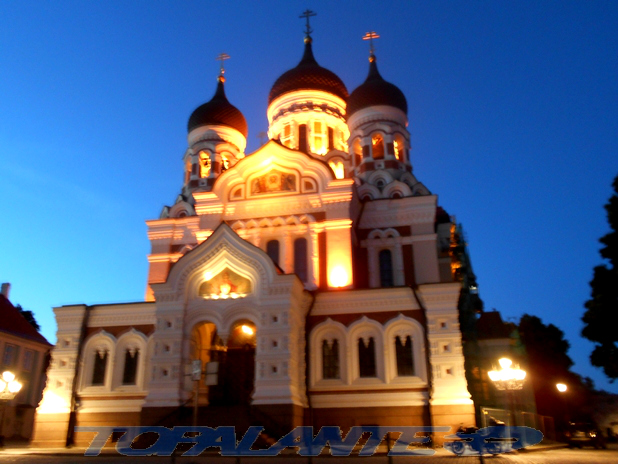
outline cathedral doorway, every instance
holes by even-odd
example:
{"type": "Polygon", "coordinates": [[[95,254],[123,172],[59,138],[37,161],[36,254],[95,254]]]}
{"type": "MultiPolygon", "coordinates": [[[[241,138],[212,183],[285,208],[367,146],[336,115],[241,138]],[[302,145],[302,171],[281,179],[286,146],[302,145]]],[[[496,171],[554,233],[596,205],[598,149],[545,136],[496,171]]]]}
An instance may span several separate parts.
{"type": "Polygon", "coordinates": [[[221,371],[219,375],[220,384],[223,389],[221,399],[223,403],[228,405],[243,404],[250,404],[252,394],[254,389],[255,367],[256,329],[254,324],[249,321],[238,321],[233,327],[228,338],[227,349],[224,361],[221,366],[221,371]]]}
{"type": "MultiPolygon", "coordinates": [[[[206,373],[212,370],[211,365],[220,366],[225,357],[226,347],[218,335],[215,324],[210,322],[201,322],[194,326],[191,333],[191,361],[199,360],[202,368],[202,372],[206,373]]],[[[216,400],[217,392],[217,385],[211,385],[214,383],[208,375],[203,375],[198,384],[198,405],[203,406],[210,404],[213,399],[216,400]]],[[[195,386],[193,384],[190,388],[194,391],[195,386]]]]}

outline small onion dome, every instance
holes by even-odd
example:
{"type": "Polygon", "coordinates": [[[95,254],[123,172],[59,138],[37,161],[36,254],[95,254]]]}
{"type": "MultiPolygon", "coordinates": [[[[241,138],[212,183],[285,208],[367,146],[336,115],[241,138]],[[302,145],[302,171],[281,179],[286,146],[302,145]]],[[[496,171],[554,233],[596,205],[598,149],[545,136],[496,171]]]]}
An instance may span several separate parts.
{"type": "Polygon", "coordinates": [[[347,88],[339,77],[329,70],[320,66],[315,59],[312,50],[311,39],[306,37],[304,54],[301,60],[297,66],[281,75],[275,82],[271,89],[269,96],[269,105],[278,97],[289,92],[300,90],[321,90],[335,95],[346,101],[348,96],[347,88]]]}
{"type": "Polygon", "coordinates": [[[193,111],[188,122],[188,133],[199,127],[209,125],[218,125],[227,126],[237,130],[246,138],[248,134],[248,129],[246,119],[240,111],[228,101],[224,91],[224,82],[225,80],[223,76],[219,76],[217,88],[213,98],[208,102],[203,104],[193,111]]]}
{"type": "Polygon", "coordinates": [[[364,83],[354,90],[350,96],[347,103],[347,118],[349,119],[351,115],[360,110],[369,107],[383,105],[394,107],[399,109],[407,115],[407,102],[405,97],[401,90],[396,86],[384,80],[377,69],[376,58],[373,54],[370,59],[369,73],[364,83]]]}

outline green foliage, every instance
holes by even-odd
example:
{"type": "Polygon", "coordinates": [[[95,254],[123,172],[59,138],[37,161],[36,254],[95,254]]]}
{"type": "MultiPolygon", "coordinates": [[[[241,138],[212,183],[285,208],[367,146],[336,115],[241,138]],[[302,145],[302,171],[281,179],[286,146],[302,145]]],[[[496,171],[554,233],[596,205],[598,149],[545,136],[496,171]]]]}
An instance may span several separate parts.
{"type": "Polygon", "coordinates": [[[592,365],[602,368],[605,374],[612,382],[618,378],[618,175],[614,180],[613,185],[614,193],[605,207],[611,231],[599,240],[604,245],[600,251],[601,256],[608,261],[609,265],[605,264],[595,267],[593,278],[590,283],[591,289],[591,299],[585,303],[586,311],[581,319],[585,324],[581,335],[596,343],[590,358],[592,365]]]}
{"type": "Polygon", "coordinates": [[[24,310],[21,305],[17,304],[15,307],[22,315],[27,321],[31,325],[38,331],[40,331],[40,327],[34,316],[33,312],[29,310],[24,310]]]}

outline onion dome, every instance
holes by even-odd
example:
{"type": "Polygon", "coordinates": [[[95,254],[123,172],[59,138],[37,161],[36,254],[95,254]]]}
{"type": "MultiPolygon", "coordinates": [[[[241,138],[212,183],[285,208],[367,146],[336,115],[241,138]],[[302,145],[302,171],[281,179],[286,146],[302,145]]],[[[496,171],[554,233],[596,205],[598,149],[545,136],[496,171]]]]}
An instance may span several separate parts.
{"type": "Polygon", "coordinates": [[[400,89],[396,86],[384,80],[380,74],[377,67],[375,55],[372,54],[369,59],[370,62],[369,73],[364,83],[354,90],[350,96],[347,103],[347,118],[349,119],[351,115],[360,110],[369,107],[383,105],[394,107],[399,109],[407,115],[408,108],[406,98],[400,89]]]}
{"type": "Polygon", "coordinates": [[[301,60],[297,66],[281,75],[276,81],[272,87],[269,96],[269,105],[278,97],[289,92],[300,90],[321,90],[336,95],[345,101],[348,97],[348,92],[346,87],[340,78],[335,74],[329,70],[320,66],[315,59],[312,51],[311,38],[306,37],[304,54],[301,60]]]}
{"type": "Polygon", "coordinates": [[[237,130],[246,138],[248,134],[248,129],[246,120],[242,113],[234,106],[229,102],[225,94],[224,85],[225,80],[223,76],[219,76],[216,92],[211,100],[203,104],[193,111],[188,122],[188,133],[199,127],[209,125],[218,125],[227,126],[237,130]]]}

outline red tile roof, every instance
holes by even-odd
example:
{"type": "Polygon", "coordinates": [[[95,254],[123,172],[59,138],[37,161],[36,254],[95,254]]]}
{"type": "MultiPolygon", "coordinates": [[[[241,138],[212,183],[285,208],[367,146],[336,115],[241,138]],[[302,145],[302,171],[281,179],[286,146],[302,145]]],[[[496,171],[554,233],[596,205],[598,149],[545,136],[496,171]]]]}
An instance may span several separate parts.
{"type": "Polygon", "coordinates": [[[0,294],[0,332],[9,333],[19,337],[47,345],[52,346],[23,316],[4,295],[0,294]]]}

